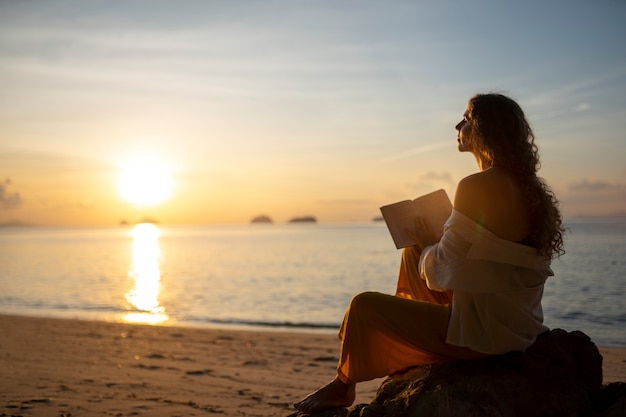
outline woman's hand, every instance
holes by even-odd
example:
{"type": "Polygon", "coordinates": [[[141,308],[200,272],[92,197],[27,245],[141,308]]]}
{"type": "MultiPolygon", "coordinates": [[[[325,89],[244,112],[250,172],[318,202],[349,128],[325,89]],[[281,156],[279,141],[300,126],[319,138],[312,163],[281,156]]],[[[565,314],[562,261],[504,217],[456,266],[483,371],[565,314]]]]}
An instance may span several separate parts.
{"type": "Polygon", "coordinates": [[[415,226],[414,230],[405,229],[405,232],[409,237],[415,241],[420,250],[422,250],[426,247],[434,244],[438,242],[437,238],[426,222],[424,218],[418,216],[415,220],[415,226]]]}

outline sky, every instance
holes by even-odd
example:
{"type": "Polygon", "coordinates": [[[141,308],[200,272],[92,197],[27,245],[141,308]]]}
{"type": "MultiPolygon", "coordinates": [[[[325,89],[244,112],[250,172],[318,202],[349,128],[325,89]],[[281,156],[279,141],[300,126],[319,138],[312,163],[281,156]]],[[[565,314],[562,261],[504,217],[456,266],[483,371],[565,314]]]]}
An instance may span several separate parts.
{"type": "Polygon", "coordinates": [[[269,215],[276,223],[311,214],[321,222],[361,222],[379,216],[378,207],[444,187],[452,198],[458,180],[478,170],[472,155],[457,152],[455,127],[473,93],[500,92],[515,98],[523,108],[535,132],[542,162],[540,173],[558,197],[564,216],[626,216],[626,2],[621,0],[441,1],[276,1],[48,0],[0,1],[0,224],[16,222],[49,226],[115,225],[148,217],[167,224],[245,224],[258,215],[269,215]]]}

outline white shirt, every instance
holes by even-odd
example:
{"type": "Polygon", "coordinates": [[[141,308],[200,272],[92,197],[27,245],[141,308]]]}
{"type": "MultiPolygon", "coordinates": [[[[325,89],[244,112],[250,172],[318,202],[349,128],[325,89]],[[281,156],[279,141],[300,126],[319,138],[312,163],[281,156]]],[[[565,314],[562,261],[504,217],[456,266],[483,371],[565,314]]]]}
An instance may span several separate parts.
{"type": "Polygon", "coordinates": [[[548,329],[543,323],[541,301],[545,280],[554,273],[550,270],[550,259],[537,253],[537,249],[500,238],[476,222],[454,209],[444,228],[444,234],[439,243],[425,248],[420,256],[419,269],[420,277],[426,281],[429,288],[440,291],[453,290],[451,313],[446,342],[458,346],[466,346],[481,353],[496,354],[524,350],[534,342],[538,334],[548,329]]]}

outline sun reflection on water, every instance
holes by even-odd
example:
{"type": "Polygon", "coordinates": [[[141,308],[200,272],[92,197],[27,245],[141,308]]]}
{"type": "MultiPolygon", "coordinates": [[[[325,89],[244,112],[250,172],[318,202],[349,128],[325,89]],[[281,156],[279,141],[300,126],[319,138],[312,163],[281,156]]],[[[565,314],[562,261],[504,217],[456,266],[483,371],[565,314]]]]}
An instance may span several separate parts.
{"type": "Polygon", "coordinates": [[[124,314],[124,321],[134,323],[159,324],[167,321],[169,317],[159,302],[160,282],[160,249],[158,239],[161,232],[155,224],[143,223],[135,226],[132,230],[131,234],[133,238],[132,253],[132,263],[128,273],[130,278],[134,281],[134,287],[126,293],[126,299],[130,304],[130,308],[135,311],[124,314]]]}

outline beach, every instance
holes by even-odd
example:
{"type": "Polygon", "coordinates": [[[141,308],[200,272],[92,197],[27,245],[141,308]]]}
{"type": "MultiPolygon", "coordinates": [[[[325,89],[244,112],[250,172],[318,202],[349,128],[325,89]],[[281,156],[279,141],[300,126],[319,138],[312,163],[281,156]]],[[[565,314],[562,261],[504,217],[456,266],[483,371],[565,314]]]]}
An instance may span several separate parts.
{"type": "MultiPolygon", "coordinates": [[[[112,416],[204,416],[213,414],[231,416],[274,416],[287,415],[294,411],[292,404],[333,377],[338,355],[339,342],[336,336],[328,333],[302,333],[275,331],[238,330],[136,325],[90,321],[34,318],[2,315],[0,319],[0,370],[0,415],[51,416],[105,415],[112,416]]],[[[357,402],[369,402],[382,381],[371,381],[361,386],[357,402]]]]}
{"type": "MultiPolygon", "coordinates": [[[[154,326],[107,322],[0,315],[0,370],[0,409],[3,416],[68,416],[91,415],[120,416],[204,416],[208,415],[245,416],[286,416],[293,412],[292,404],[333,377],[338,355],[339,342],[336,336],[328,332],[296,332],[292,331],[154,326]]],[[[603,357],[604,383],[626,381],[626,347],[598,347],[603,357]]],[[[369,403],[383,380],[382,379],[359,384],[356,403],[369,403]]]]}

